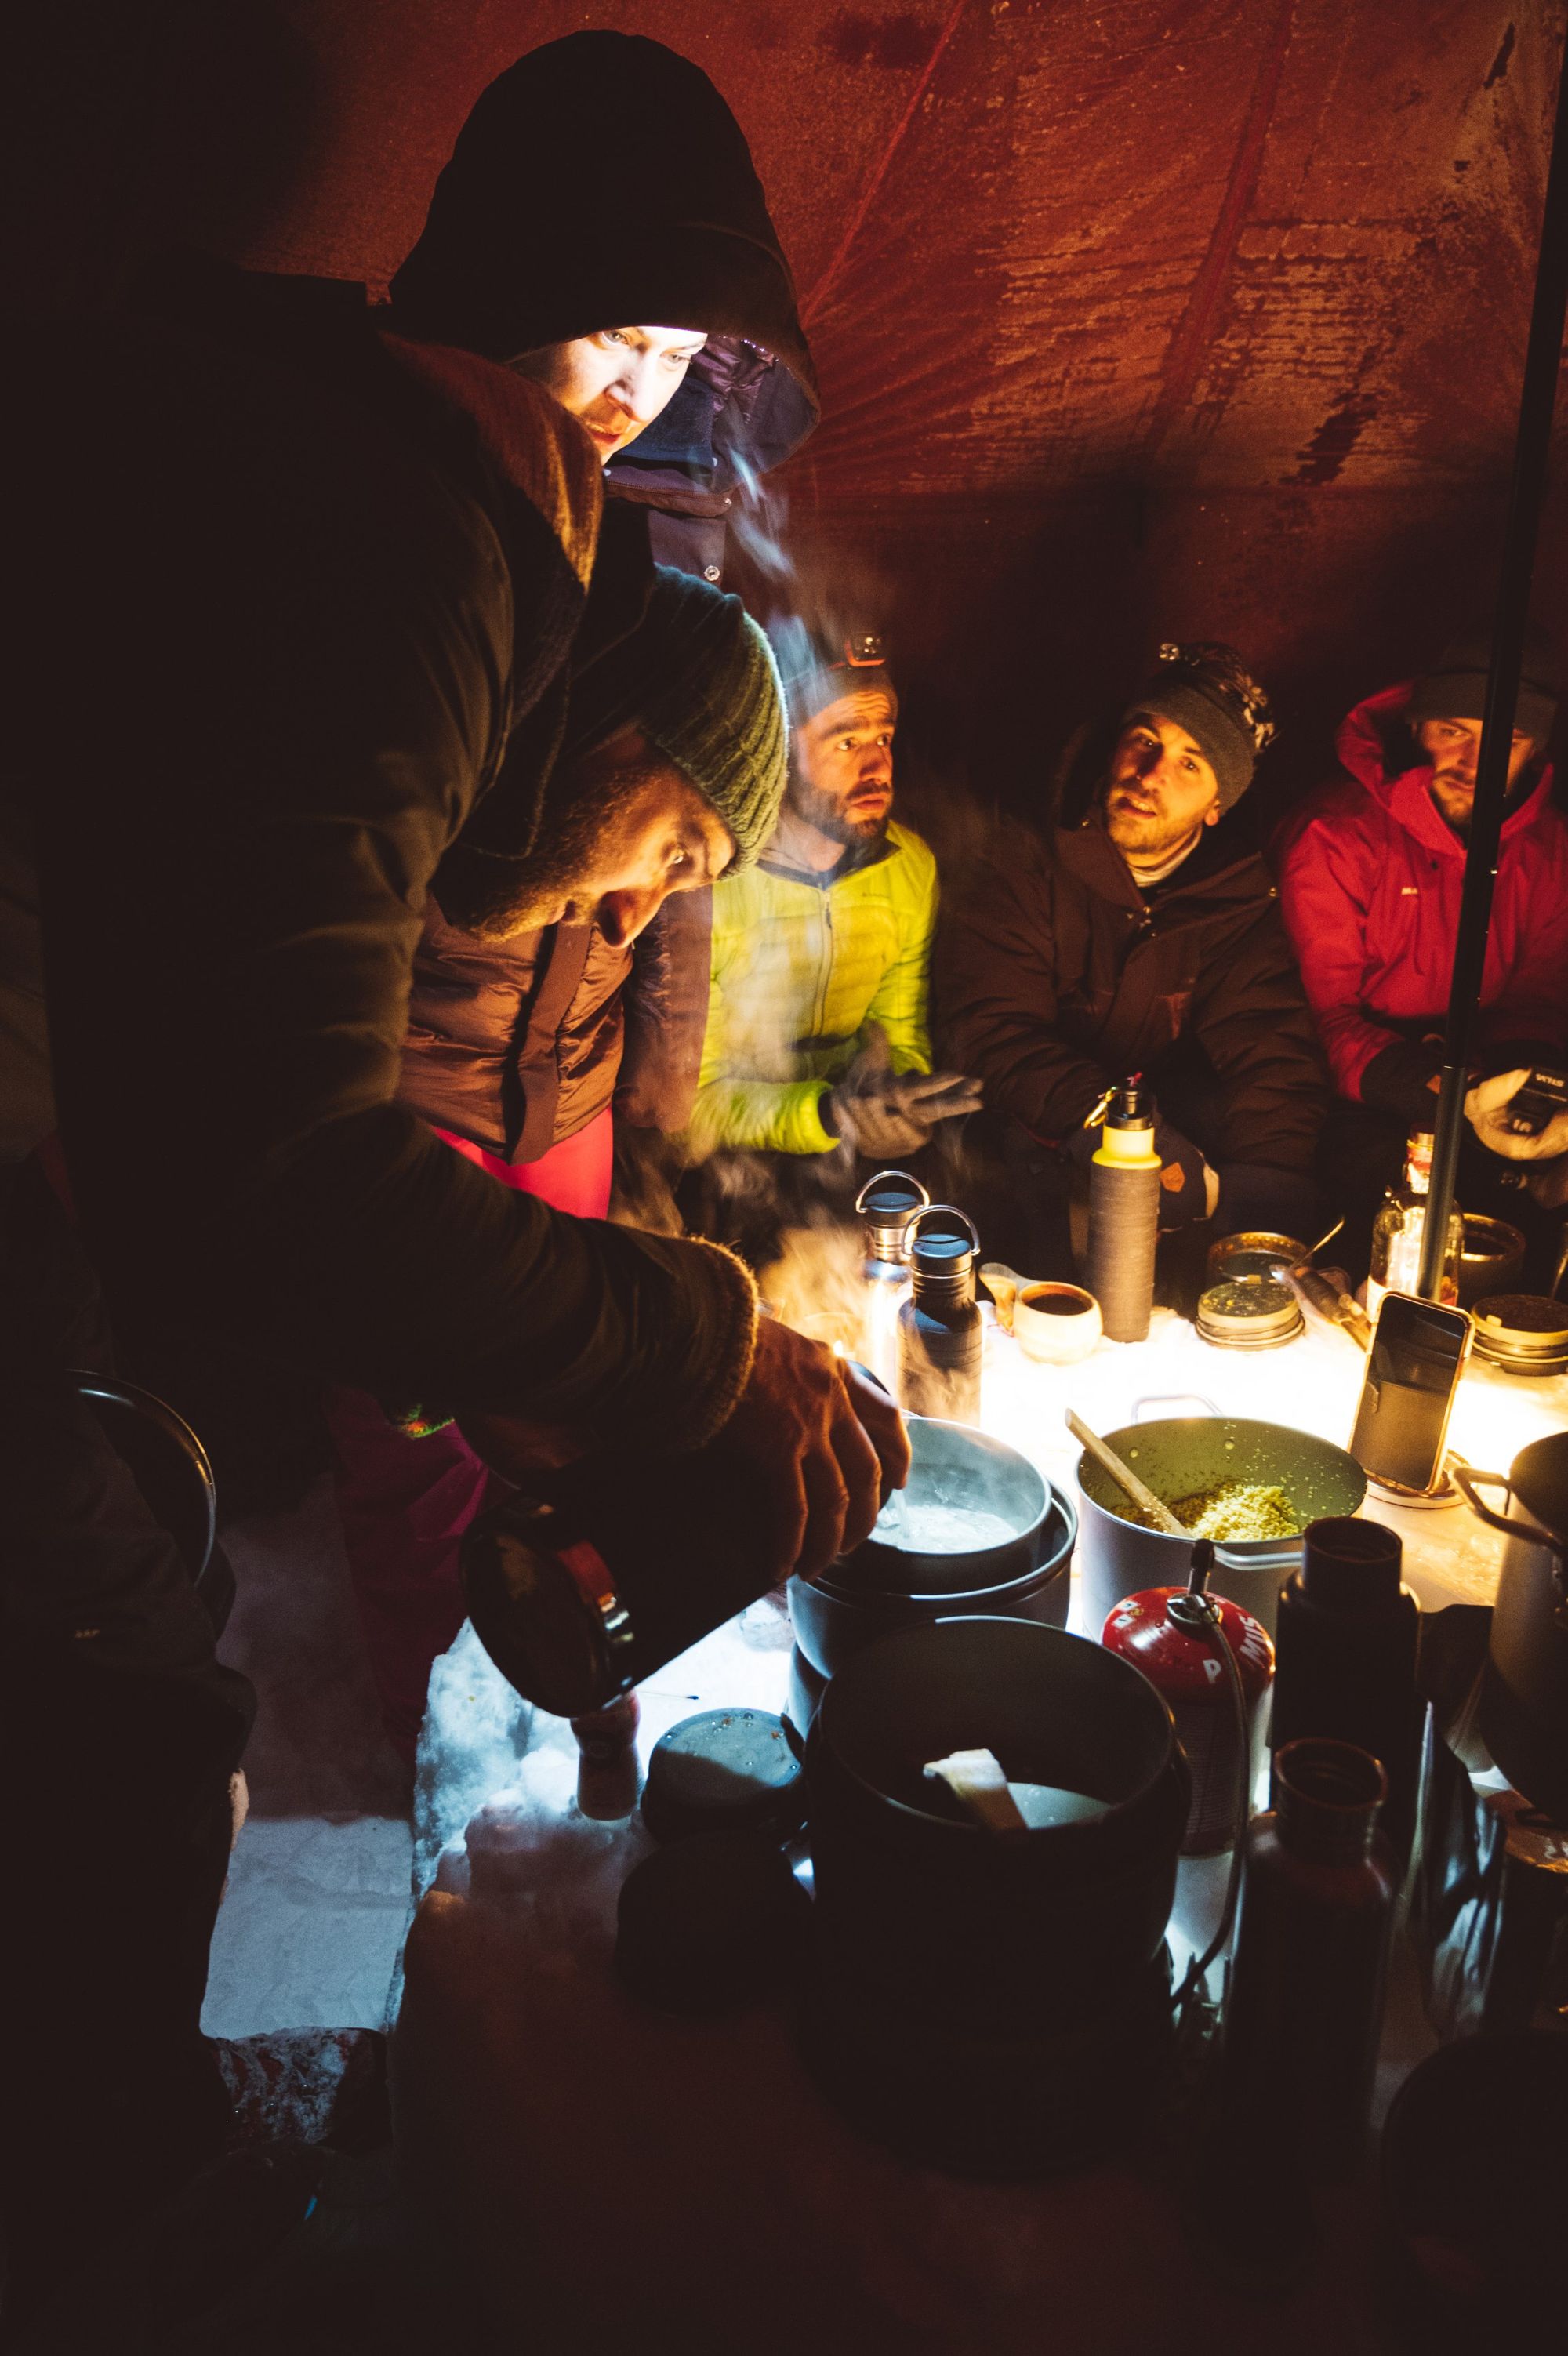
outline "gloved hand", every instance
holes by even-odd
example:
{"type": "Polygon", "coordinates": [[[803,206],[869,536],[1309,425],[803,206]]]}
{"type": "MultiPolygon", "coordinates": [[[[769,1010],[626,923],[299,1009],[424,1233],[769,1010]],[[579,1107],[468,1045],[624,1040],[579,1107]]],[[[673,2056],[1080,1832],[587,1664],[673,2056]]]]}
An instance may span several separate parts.
{"type": "Polygon", "coordinates": [[[1212,1214],[1218,1203],[1219,1180],[1198,1148],[1168,1123],[1156,1119],[1154,1143],[1161,1160],[1159,1225],[1163,1231],[1172,1231],[1212,1214]]]}
{"type": "Polygon", "coordinates": [[[1359,1082],[1361,1100],[1369,1108],[1391,1113],[1408,1128],[1431,1128],[1435,1118],[1438,1079],[1443,1064],[1444,1044],[1441,1034],[1431,1033],[1420,1039],[1394,1038],[1369,1061],[1359,1082]]]}
{"type": "Polygon", "coordinates": [[[1518,1068],[1481,1081],[1466,1094],[1465,1112],[1479,1141],[1491,1151],[1511,1161],[1550,1162],[1568,1153],[1568,1113],[1554,1115],[1538,1135],[1520,1134],[1507,1125],[1506,1108],[1530,1076],[1528,1068],[1518,1068]]]}
{"type": "Polygon", "coordinates": [[[978,1110],[982,1098],[982,1084],[954,1074],[894,1073],[883,1026],[869,1024],[866,1045],[827,1098],[823,1108],[824,1125],[843,1139],[854,1151],[868,1159],[880,1160],[912,1153],[925,1144],[934,1126],[941,1119],[978,1110]]]}
{"type": "MultiPolygon", "coordinates": [[[[1156,1114],[1153,1144],[1161,1162],[1158,1225],[1163,1232],[1174,1231],[1195,1220],[1213,1215],[1218,1205],[1220,1181],[1197,1147],[1156,1114]]],[[[1100,1126],[1076,1130],[1064,1141],[1063,1151],[1081,1170],[1087,1170],[1101,1141],[1100,1126]]]]}

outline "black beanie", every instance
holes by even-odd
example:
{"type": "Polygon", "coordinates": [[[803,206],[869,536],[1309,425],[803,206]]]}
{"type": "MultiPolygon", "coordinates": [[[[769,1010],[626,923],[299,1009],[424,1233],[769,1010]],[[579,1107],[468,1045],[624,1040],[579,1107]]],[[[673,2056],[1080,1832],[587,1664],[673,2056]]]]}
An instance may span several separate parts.
{"type": "Polygon", "coordinates": [[[1121,717],[1123,729],[1140,714],[1150,713],[1167,719],[1191,734],[1215,771],[1221,810],[1230,810],[1251,783],[1256,758],[1276,734],[1266,693],[1246,669],[1237,651],[1222,642],[1166,643],[1159,648],[1159,666],[1121,717]]]}
{"type": "MultiPolygon", "coordinates": [[[[1416,681],[1405,716],[1412,724],[1429,719],[1481,721],[1484,712],[1492,649],[1490,630],[1483,629],[1467,634],[1446,648],[1434,670],[1416,681]]],[[[1561,670],[1553,643],[1540,624],[1530,622],[1525,631],[1520,686],[1513,724],[1539,744],[1546,743],[1553,725],[1561,686],[1561,670]]]]}
{"type": "Polygon", "coordinates": [[[799,727],[845,697],[863,692],[883,693],[897,714],[898,698],[886,660],[886,643],[880,633],[814,629],[792,615],[769,623],[769,635],[784,689],[791,726],[799,727]]]}

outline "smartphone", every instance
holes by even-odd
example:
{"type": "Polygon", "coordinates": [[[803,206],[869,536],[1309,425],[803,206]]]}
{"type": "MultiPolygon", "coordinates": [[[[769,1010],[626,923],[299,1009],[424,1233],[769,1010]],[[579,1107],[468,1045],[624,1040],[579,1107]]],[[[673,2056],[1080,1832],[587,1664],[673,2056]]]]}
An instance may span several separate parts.
{"type": "Polygon", "coordinates": [[[1568,1076],[1554,1070],[1538,1066],[1531,1069],[1525,1082],[1502,1110],[1508,1126],[1516,1135],[1539,1136],[1555,1116],[1568,1110],[1568,1076]]]}
{"type": "Polygon", "coordinates": [[[1473,1327],[1469,1312],[1398,1291],[1389,1291],[1380,1304],[1349,1449],[1369,1477],[1391,1488],[1430,1495],[1440,1486],[1447,1430],[1456,1388],[1470,1349],[1473,1327]]]}

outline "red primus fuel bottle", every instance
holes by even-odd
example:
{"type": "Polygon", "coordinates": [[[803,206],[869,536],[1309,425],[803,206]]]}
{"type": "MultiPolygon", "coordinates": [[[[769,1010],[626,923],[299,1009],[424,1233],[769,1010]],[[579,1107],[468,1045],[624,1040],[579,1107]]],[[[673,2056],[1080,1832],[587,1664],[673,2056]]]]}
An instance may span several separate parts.
{"type": "Polygon", "coordinates": [[[1192,1777],[1192,1798],[1180,1853],[1187,1856],[1209,1856],[1230,1847],[1244,1827],[1244,1811],[1239,1822],[1241,1728],[1238,1726],[1234,1691],[1216,1639],[1221,1636],[1236,1664],[1243,1697],[1249,1782],[1261,1755],[1262,1717],[1273,1676],[1273,1647],[1262,1625],[1230,1601],[1193,1588],[1164,1587],[1137,1592],[1117,1603],[1105,1622],[1101,1642],[1140,1670],[1167,1701],[1192,1777]]]}

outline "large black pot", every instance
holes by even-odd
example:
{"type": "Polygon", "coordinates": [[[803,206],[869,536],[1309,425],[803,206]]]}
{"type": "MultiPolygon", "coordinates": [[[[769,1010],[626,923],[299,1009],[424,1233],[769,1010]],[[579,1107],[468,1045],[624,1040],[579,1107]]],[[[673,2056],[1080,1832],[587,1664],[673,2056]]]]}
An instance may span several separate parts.
{"type": "Polygon", "coordinates": [[[790,1580],[787,1593],[800,1652],[819,1676],[831,1676],[865,1645],[895,1630],[950,1615],[1016,1617],[1064,1628],[1069,1603],[1069,1569],[1078,1526],[1074,1506],[1019,1451],[967,1426],[914,1416],[907,1418],[913,1462],[905,1498],[983,1510],[1011,1525],[1007,1539],[964,1553],[922,1554],[878,1537],[868,1539],[813,1580],[790,1580]]]}
{"type": "Polygon", "coordinates": [[[1560,1823],[1568,1822],[1568,1433],[1558,1432],[1534,1441],[1514,1459],[1508,1477],[1457,1467],[1455,1474],[1475,1511],[1509,1537],[1501,1566],[1480,1703],[1480,1731],[1495,1762],[1532,1804],[1560,1823]],[[1478,1494],[1487,1487],[1508,1487],[1511,1510],[1499,1514],[1478,1494]]]}
{"type": "Polygon", "coordinates": [[[127,1466],[151,1514],[173,1539],[216,1635],[222,1635],[235,1596],[234,1574],[225,1553],[216,1541],[217,1498],[212,1469],[205,1449],[188,1424],[161,1398],[120,1376],[91,1371],[73,1371],[67,1378],[96,1419],[112,1447],[127,1466]]]}
{"type": "Polygon", "coordinates": [[[807,1745],[818,1965],[834,1981],[945,2030],[961,2022],[970,2035],[1016,2035],[1149,1964],[1162,1947],[1190,1788],[1167,1706],[1138,1671],[1097,1645],[1056,1629],[1006,1618],[944,1619],[885,1636],[853,1657],[825,1688],[807,1745]],[[1014,1782],[1059,1786],[1090,1796],[1091,1814],[999,1837],[953,1809],[942,1786],[922,1777],[922,1764],[964,1748],[990,1748],[1014,1782]]]}

